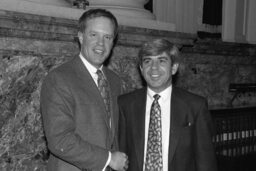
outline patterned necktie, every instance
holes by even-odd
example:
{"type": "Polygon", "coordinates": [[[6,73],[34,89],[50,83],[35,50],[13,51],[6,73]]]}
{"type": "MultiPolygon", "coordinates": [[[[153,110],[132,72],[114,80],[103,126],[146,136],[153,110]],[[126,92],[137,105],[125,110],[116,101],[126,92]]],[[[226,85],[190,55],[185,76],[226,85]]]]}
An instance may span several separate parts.
{"type": "Polygon", "coordinates": [[[147,149],[146,156],[145,171],[161,171],[163,170],[162,151],[162,137],[161,118],[161,111],[160,106],[158,102],[158,100],[160,97],[161,96],[157,94],[155,95],[154,96],[154,100],[151,107],[150,115],[150,119],[148,132],[148,136],[147,149]]]}
{"type": "Polygon", "coordinates": [[[108,83],[103,74],[101,70],[97,70],[96,74],[98,75],[98,88],[104,101],[108,117],[110,125],[111,126],[110,110],[110,92],[108,83]]]}

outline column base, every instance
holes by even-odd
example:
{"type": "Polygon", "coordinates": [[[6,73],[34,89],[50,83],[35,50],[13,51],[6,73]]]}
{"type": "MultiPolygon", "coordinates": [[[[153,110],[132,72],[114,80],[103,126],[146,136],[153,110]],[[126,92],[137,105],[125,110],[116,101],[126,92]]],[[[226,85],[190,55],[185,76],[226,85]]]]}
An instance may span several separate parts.
{"type": "MultiPolygon", "coordinates": [[[[63,7],[71,7],[71,3],[66,1],[67,0],[20,0],[21,2],[25,2],[23,1],[27,2],[36,3],[46,5],[62,6],[63,7]]],[[[9,0],[11,1],[13,0],[9,0]]]]}
{"type": "Polygon", "coordinates": [[[111,11],[114,15],[119,16],[130,17],[136,19],[144,19],[155,20],[155,16],[149,11],[144,9],[136,8],[130,8],[118,6],[102,6],[98,5],[93,6],[91,5],[86,8],[86,9],[101,8],[107,9],[107,10],[111,11]]]}
{"type": "MultiPolygon", "coordinates": [[[[84,13],[84,10],[75,8],[57,6],[40,4],[32,2],[16,0],[1,0],[0,3],[0,9],[4,10],[13,11],[32,14],[39,15],[69,19],[78,20],[80,16],[84,13]]],[[[133,13],[127,11],[127,9],[117,8],[110,8],[109,9],[112,13],[117,17],[119,25],[120,25],[143,28],[159,30],[170,31],[176,31],[175,24],[171,23],[167,23],[155,20],[153,15],[149,15],[152,13],[145,11],[140,11],[136,9],[134,9],[133,13]]],[[[100,6],[91,6],[87,9],[98,7],[100,6]]],[[[108,9],[108,8],[104,6],[104,8],[108,9]]]]}

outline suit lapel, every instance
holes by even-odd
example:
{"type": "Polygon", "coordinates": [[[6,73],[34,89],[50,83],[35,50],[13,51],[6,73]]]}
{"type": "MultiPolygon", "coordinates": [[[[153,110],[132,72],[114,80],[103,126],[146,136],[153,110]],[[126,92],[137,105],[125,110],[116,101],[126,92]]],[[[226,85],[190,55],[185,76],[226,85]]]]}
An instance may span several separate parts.
{"type": "Polygon", "coordinates": [[[97,86],[94,81],[86,67],[84,65],[82,61],[79,57],[75,57],[74,61],[73,59],[74,64],[72,64],[72,66],[76,72],[78,77],[80,77],[81,82],[78,84],[83,84],[84,88],[87,90],[86,92],[89,97],[92,97],[90,98],[92,101],[96,101],[94,102],[99,105],[99,106],[102,110],[101,114],[104,119],[109,130],[110,130],[110,127],[106,112],[105,105],[100,93],[97,86]]]}
{"type": "Polygon", "coordinates": [[[169,148],[169,154],[168,159],[169,163],[169,167],[172,160],[181,134],[179,133],[181,132],[183,123],[185,119],[186,112],[185,105],[182,99],[179,95],[177,91],[177,88],[173,87],[171,98],[171,124],[170,129],[169,148]]]}
{"type": "Polygon", "coordinates": [[[134,139],[134,147],[136,147],[136,154],[138,162],[139,168],[139,170],[142,170],[143,168],[144,151],[144,147],[145,139],[144,140],[145,134],[145,118],[146,100],[146,88],[143,88],[138,95],[138,97],[134,99],[133,104],[133,111],[131,112],[134,112],[133,119],[134,127],[133,131],[134,139]]]}
{"type": "MultiPolygon", "coordinates": [[[[134,147],[136,147],[136,154],[138,162],[139,168],[139,170],[143,170],[144,151],[145,141],[145,121],[146,99],[147,91],[145,87],[144,89],[143,89],[139,92],[137,97],[134,99],[132,107],[134,114],[133,120],[134,126],[133,132],[134,138],[134,147]]],[[[174,87],[173,86],[171,101],[171,118],[170,116],[171,124],[170,128],[169,149],[169,154],[168,158],[169,162],[169,167],[170,169],[170,164],[173,158],[178,142],[180,138],[180,132],[182,129],[182,124],[185,120],[186,112],[184,107],[185,105],[183,101],[179,96],[179,94],[176,90],[178,89],[174,87]]]]}
{"type": "Polygon", "coordinates": [[[114,104],[112,103],[114,103],[113,99],[117,97],[114,96],[117,96],[117,93],[116,93],[119,88],[120,87],[116,87],[116,80],[112,77],[111,76],[108,70],[104,66],[103,69],[102,69],[104,73],[107,78],[109,84],[110,90],[110,110],[112,127],[111,128],[111,135],[112,133],[111,137],[112,139],[111,143],[114,139],[116,129],[115,131],[115,125],[118,125],[118,116],[120,116],[116,114],[119,114],[113,111],[114,109],[114,104]]]}

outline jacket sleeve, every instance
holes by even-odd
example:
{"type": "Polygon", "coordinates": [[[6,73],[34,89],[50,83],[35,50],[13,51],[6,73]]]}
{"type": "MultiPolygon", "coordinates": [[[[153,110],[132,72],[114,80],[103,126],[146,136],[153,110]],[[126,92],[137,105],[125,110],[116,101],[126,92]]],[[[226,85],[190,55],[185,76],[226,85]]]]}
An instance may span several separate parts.
{"type": "Polygon", "coordinates": [[[208,109],[206,101],[200,106],[199,111],[197,116],[196,127],[196,150],[195,148],[197,169],[199,171],[217,171],[217,166],[215,152],[214,147],[212,141],[213,129],[211,117],[208,109]]]}
{"type": "Polygon", "coordinates": [[[118,133],[119,131],[118,136],[119,146],[119,150],[127,154],[126,141],[126,125],[125,116],[123,111],[121,101],[119,96],[118,100],[119,112],[119,122],[118,133]]]}

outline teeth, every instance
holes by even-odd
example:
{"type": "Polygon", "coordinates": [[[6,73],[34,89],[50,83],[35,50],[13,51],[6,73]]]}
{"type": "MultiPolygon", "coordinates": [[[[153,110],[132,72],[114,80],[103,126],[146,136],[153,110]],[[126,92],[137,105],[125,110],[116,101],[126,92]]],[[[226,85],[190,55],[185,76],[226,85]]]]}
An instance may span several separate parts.
{"type": "Polygon", "coordinates": [[[96,50],[94,50],[96,53],[103,54],[103,50],[94,49],[96,50]]]}
{"type": "Polygon", "coordinates": [[[152,75],[152,77],[159,77],[159,75],[152,75]]]}

